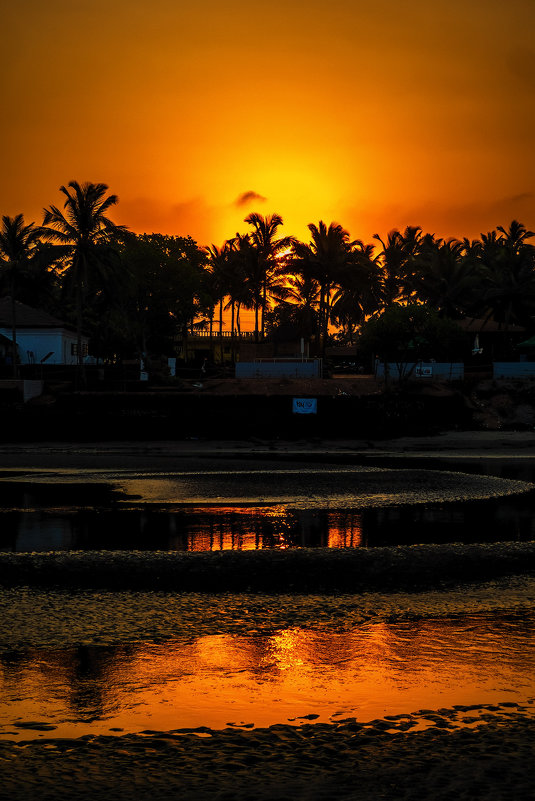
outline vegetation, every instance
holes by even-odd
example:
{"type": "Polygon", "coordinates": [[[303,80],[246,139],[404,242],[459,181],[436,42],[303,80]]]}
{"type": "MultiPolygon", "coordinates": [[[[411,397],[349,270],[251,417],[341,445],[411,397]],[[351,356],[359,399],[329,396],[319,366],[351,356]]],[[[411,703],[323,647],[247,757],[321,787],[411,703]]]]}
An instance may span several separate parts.
{"type": "MultiPolygon", "coordinates": [[[[337,222],[310,223],[308,243],[280,235],[283,224],[281,215],[252,213],[243,220],[250,228],[217,246],[200,247],[190,236],[137,235],[114,223],[108,215],[119,199],[103,184],[71,182],[59,189],[65,198],[62,210],[53,205],[45,211],[42,226],[24,222],[22,215],[3,217],[0,233],[0,291],[6,296],[40,307],[77,325],[78,363],[83,364],[82,333],[90,336],[90,354],[105,361],[173,355],[179,347],[187,360],[187,342],[192,333],[205,333],[213,359],[223,360],[223,336],[227,320],[230,324],[231,355],[241,332],[240,313],[244,308],[254,312],[256,341],[268,336],[275,342],[303,337],[309,344],[311,354],[321,355],[331,339],[353,344],[360,335],[360,345],[381,358],[399,361],[417,353],[434,355],[460,347],[458,338],[449,322],[475,316],[496,321],[504,332],[516,324],[533,334],[535,310],[535,247],[528,241],[535,235],[517,221],[483,234],[476,240],[444,240],[413,226],[374,236],[375,244],[351,239],[349,232],[337,222]]],[[[16,354],[16,317],[13,313],[13,349],[16,354]]]]}

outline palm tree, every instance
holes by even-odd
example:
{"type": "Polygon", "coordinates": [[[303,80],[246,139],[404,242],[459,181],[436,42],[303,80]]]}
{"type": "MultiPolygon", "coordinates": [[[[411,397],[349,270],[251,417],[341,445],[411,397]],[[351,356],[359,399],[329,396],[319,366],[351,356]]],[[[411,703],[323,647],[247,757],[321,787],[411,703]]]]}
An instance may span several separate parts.
{"type": "Polygon", "coordinates": [[[418,253],[421,242],[421,227],[407,226],[402,234],[397,228],[389,232],[385,242],[378,234],[374,234],[373,238],[378,240],[384,248],[379,255],[383,266],[383,303],[385,308],[391,305],[398,299],[407,299],[410,294],[407,288],[410,281],[414,260],[418,253]]]}
{"type": "MultiPolygon", "coordinates": [[[[222,365],[224,360],[223,331],[223,320],[224,300],[228,292],[226,278],[230,254],[230,246],[227,240],[220,249],[215,244],[205,247],[205,252],[208,258],[210,269],[210,287],[212,298],[219,307],[219,331],[220,359],[222,365]]],[[[212,324],[210,322],[210,341],[211,339],[212,324]]]]}
{"type": "Polygon", "coordinates": [[[293,249],[296,267],[302,275],[312,277],[320,286],[319,301],[319,321],[320,351],[323,352],[328,332],[328,326],[331,314],[331,304],[333,288],[340,279],[351,257],[351,244],[349,240],[349,233],[339,223],[331,222],[328,226],[321,220],[317,226],[312,223],[308,225],[311,236],[311,240],[309,244],[298,242],[293,242],[293,249]]]}
{"type": "Polygon", "coordinates": [[[443,240],[427,234],[423,240],[421,248],[414,262],[415,270],[409,281],[409,286],[420,301],[429,305],[438,311],[441,316],[457,319],[474,309],[477,298],[477,290],[481,286],[479,273],[476,265],[471,256],[471,244],[454,239],[443,240]]]}
{"type": "Polygon", "coordinates": [[[0,232],[0,266],[7,285],[11,301],[12,333],[12,353],[13,375],[17,379],[18,373],[16,318],[16,300],[19,281],[26,273],[36,255],[36,247],[39,237],[39,229],[32,223],[25,225],[23,215],[19,214],[14,217],[3,216],[0,232]]]}
{"type": "Polygon", "coordinates": [[[85,294],[95,279],[102,285],[110,278],[110,268],[115,252],[111,244],[112,238],[127,228],[113,223],[107,215],[108,210],[119,202],[116,194],[107,195],[108,185],[101,183],[80,183],[72,180],[67,187],[61,185],[60,190],[65,196],[64,212],[54,205],[44,211],[43,226],[40,231],[41,236],[48,241],[56,243],[67,263],[66,277],[71,280],[74,286],[76,311],[77,339],[77,361],[80,369],[83,361],[82,346],[83,312],[85,294]]]}
{"type": "Polygon", "coordinates": [[[256,276],[251,276],[251,283],[258,285],[250,287],[260,301],[255,306],[255,333],[258,340],[258,304],[261,309],[261,332],[263,337],[265,328],[265,316],[268,292],[273,277],[276,272],[276,260],[279,255],[290,247],[293,241],[292,237],[275,238],[278,230],[283,223],[282,217],[277,214],[264,216],[254,211],[246,217],[244,221],[253,226],[253,230],[250,234],[250,241],[257,255],[256,276]]]}
{"type": "Polygon", "coordinates": [[[297,268],[290,272],[286,273],[284,283],[273,288],[272,292],[276,300],[287,307],[287,315],[296,324],[301,336],[308,340],[318,335],[318,312],[320,287],[316,280],[310,275],[300,273],[297,268]]]}
{"type": "Polygon", "coordinates": [[[535,310],[535,247],[525,241],[535,235],[521,224],[513,220],[508,230],[500,226],[496,229],[503,235],[499,236],[494,231],[482,236],[478,256],[482,271],[483,302],[489,314],[507,330],[510,323],[530,326],[535,310]]]}
{"type": "Polygon", "coordinates": [[[352,344],[355,330],[369,316],[376,312],[380,306],[382,283],[382,275],[378,257],[374,255],[372,244],[365,245],[362,241],[358,240],[351,244],[350,256],[340,273],[333,297],[331,309],[331,314],[333,321],[341,325],[347,339],[352,344]]]}

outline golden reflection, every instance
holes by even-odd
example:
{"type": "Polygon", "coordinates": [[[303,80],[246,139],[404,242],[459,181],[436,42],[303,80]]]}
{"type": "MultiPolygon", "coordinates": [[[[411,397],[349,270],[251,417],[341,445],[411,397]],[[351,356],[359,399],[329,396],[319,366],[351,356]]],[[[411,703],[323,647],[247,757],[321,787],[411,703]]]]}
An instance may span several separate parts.
{"type": "Polygon", "coordinates": [[[303,643],[305,633],[300,629],[287,629],[271,637],[269,643],[269,647],[273,662],[279,670],[288,670],[303,666],[304,663],[303,658],[304,654],[303,643]]]}
{"type": "Polygon", "coordinates": [[[351,512],[335,512],[330,515],[328,530],[328,547],[335,548],[356,547],[365,545],[362,524],[362,514],[351,512]]]}
{"type": "MultiPolygon", "coordinates": [[[[389,714],[409,714],[424,708],[435,710],[456,705],[493,704],[512,700],[522,704],[535,695],[535,642],[526,636],[525,621],[474,618],[462,620],[425,620],[414,622],[365,624],[346,631],[313,630],[291,627],[269,635],[214,635],[162,644],[142,644],[113,648],[86,647],[62,652],[37,651],[0,658],[2,698],[0,737],[9,737],[19,721],[44,721],[56,726],[52,736],[79,736],[87,732],[106,733],[117,728],[127,731],[158,730],[250,724],[260,726],[302,721],[307,714],[324,723],[344,715],[367,721],[389,714]]],[[[39,736],[26,730],[24,736],[39,736]]]]}
{"type": "Polygon", "coordinates": [[[192,528],[187,537],[187,549],[191,551],[244,550],[257,550],[269,547],[280,549],[291,547],[294,543],[291,535],[296,525],[296,521],[283,504],[269,507],[210,507],[208,518],[203,524],[192,528]]]}

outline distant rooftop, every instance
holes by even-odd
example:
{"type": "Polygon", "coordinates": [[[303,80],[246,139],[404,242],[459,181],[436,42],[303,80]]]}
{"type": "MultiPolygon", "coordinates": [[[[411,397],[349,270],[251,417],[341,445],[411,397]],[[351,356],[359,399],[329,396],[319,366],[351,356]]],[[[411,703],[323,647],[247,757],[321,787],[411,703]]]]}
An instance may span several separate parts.
{"type": "Polygon", "coordinates": [[[506,332],[511,333],[520,332],[524,332],[526,329],[515,324],[509,324],[507,325],[488,319],[465,318],[460,320],[455,321],[462,329],[468,332],[487,333],[506,332]]]}
{"type": "MultiPolygon", "coordinates": [[[[70,327],[61,320],[40,309],[36,309],[15,300],[16,328],[47,328],[70,327]]],[[[7,328],[11,328],[12,324],[12,299],[8,296],[0,299],[0,327],[7,328]]]]}

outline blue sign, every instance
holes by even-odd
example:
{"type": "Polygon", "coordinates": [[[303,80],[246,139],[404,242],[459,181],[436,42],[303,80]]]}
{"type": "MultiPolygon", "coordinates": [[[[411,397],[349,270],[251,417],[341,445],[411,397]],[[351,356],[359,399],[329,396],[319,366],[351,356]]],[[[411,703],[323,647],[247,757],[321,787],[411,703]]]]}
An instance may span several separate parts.
{"type": "Polygon", "coordinates": [[[298,414],[317,414],[317,399],[307,399],[293,398],[293,405],[292,409],[293,413],[298,414]]]}

